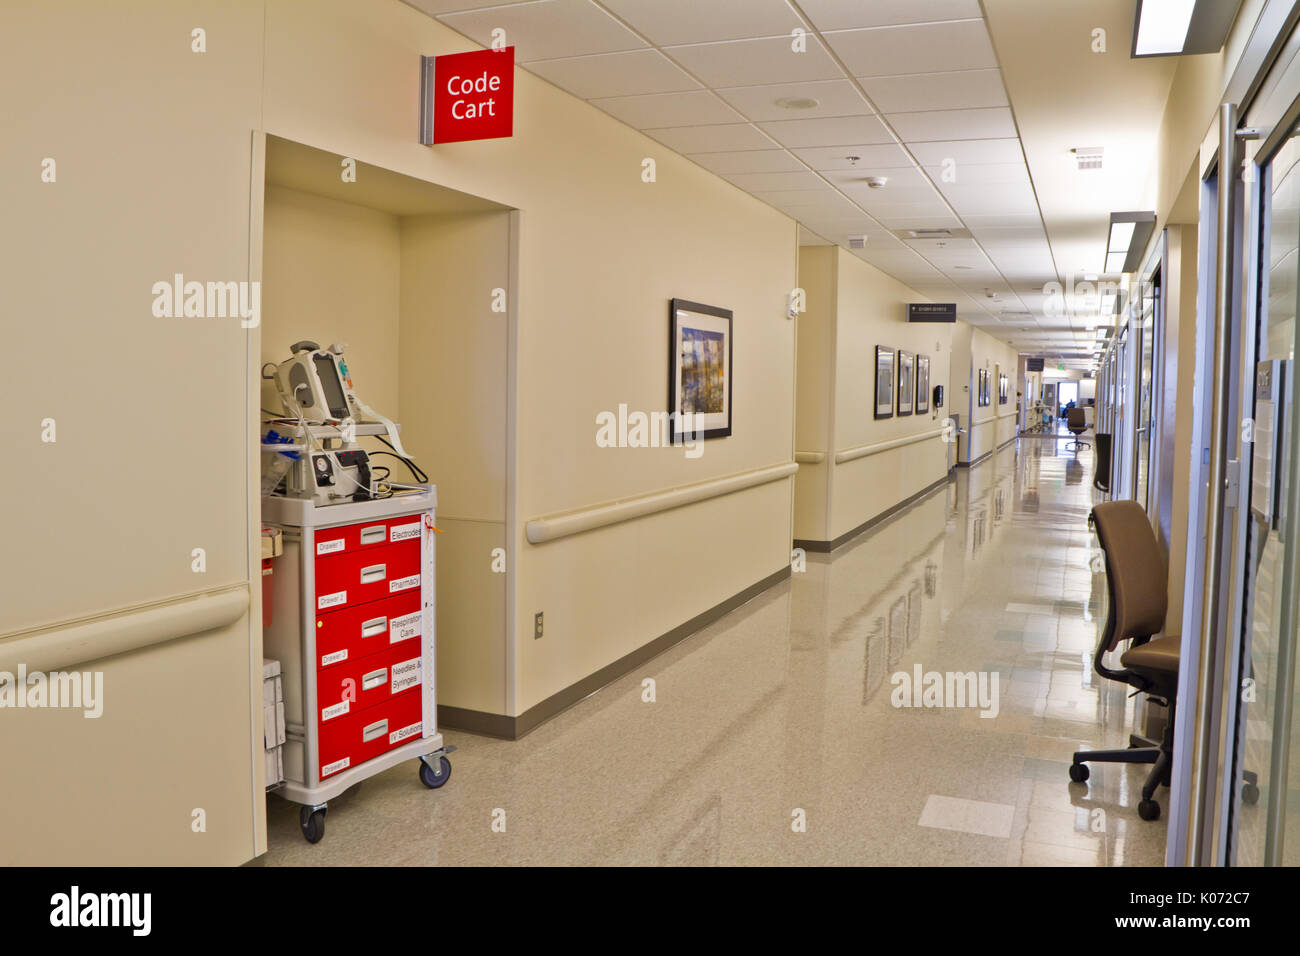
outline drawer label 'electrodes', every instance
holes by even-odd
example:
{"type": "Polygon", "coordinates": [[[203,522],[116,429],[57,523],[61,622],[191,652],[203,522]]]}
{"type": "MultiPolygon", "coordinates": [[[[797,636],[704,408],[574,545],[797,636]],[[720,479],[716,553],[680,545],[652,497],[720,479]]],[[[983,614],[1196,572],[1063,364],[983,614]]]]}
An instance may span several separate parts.
{"type": "Polygon", "coordinates": [[[343,700],[322,710],[322,722],[327,721],[331,719],[349,713],[350,700],[343,700]]]}
{"type": "Polygon", "coordinates": [[[411,638],[420,636],[422,629],[422,611],[417,611],[410,614],[392,618],[390,622],[390,644],[411,638]]]}
{"type": "Polygon", "coordinates": [[[344,538],[322,541],[318,541],[316,547],[316,554],[319,556],[344,551],[346,546],[344,538]]]}
{"type": "Polygon", "coordinates": [[[347,590],[325,595],[318,597],[318,610],[329,608],[347,603],[347,590]]]}
{"type": "Polygon", "coordinates": [[[421,525],[419,521],[401,525],[390,526],[389,542],[396,542],[419,537],[421,532],[421,525]]]}
{"type": "Polygon", "coordinates": [[[350,757],[346,757],[322,767],[320,773],[322,778],[333,774],[350,766],[350,757]]]}
{"type": "Polygon", "coordinates": [[[394,695],[421,683],[422,669],[422,658],[418,657],[392,665],[391,676],[390,693],[394,695]]]}
{"type": "Polygon", "coordinates": [[[420,734],[422,731],[422,721],[400,729],[389,734],[389,741],[390,745],[395,745],[402,741],[420,734]]]}
{"type": "Polygon", "coordinates": [[[321,659],[321,666],[324,667],[347,659],[348,655],[348,650],[344,649],[330,654],[323,655],[321,659]]]}
{"type": "Polygon", "coordinates": [[[421,582],[421,576],[418,574],[411,576],[390,580],[390,593],[413,588],[419,586],[421,582]]]}

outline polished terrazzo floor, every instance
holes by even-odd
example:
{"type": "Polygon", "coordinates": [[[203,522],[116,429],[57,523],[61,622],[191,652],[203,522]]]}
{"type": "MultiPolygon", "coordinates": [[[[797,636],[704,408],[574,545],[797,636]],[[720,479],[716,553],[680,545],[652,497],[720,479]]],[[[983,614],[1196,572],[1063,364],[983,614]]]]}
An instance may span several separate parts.
{"type": "Polygon", "coordinates": [[[1063,865],[1158,865],[1164,861],[1165,821],[1141,822],[1135,810],[1146,768],[1097,764],[1087,784],[1070,784],[1066,770],[1075,749],[1124,746],[1141,715],[1125,690],[1095,676],[1089,662],[1104,611],[1104,579],[1089,569],[1095,541],[1085,525],[1092,498],[1090,449],[1075,454],[1054,438],[1023,438],[833,555],[808,555],[804,570],[514,743],[447,730],[447,742],[459,746],[450,783],[434,792],[418,784],[414,764],[388,770],[330,803],[324,841],[309,846],[299,833],[297,807],[269,799],[269,852],[255,862],[273,865],[652,864],[1063,865]],[[895,673],[913,675],[918,664],[923,672],[980,672],[999,681],[997,716],[981,717],[978,707],[893,707],[895,673]],[[642,702],[642,680],[656,680],[656,702],[642,702]]]}

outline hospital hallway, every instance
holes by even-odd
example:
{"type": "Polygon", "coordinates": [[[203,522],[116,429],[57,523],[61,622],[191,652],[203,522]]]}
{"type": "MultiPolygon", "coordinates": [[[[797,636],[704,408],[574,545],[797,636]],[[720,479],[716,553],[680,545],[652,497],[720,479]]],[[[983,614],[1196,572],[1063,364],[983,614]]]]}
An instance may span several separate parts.
{"type": "Polygon", "coordinates": [[[1090,661],[1105,612],[1105,575],[1089,570],[1096,544],[1086,522],[1093,501],[1091,449],[1067,450],[1067,436],[1019,438],[883,523],[829,554],[810,554],[791,577],[514,742],[446,730],[447,741],[457,747],[454,778],[435,800],[411,784],[409,765],[394,767],[330,802],[330,837],[314,846],[301,839],[297,806],[279,799],[268,800],[269,852],[253,864],[550,864],[1160,865],[1164,858],[1166,820],[1142,821],[1135,810],[1147,766],[1097,763],[1087,784],[1070,784],[1067,771],[1074,750],[1126,746],[1128,733],[1142,726],[1127,687],[1097,678],[1090,661]],[[917,667],[923,672],[976,672],[996,694],[960,707],[894,707],[895,684],[910,683],[917,667]]]}

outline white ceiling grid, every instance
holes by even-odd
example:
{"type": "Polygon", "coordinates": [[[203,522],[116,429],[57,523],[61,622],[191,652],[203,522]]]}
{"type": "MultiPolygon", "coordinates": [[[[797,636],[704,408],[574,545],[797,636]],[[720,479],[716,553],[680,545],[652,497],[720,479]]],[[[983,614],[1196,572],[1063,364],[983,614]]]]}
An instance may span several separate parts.
{"type": "Polygon", "coordinates": [[[494,29],[503,28],[520,66],[598,107],[798,220],[804,242],[827,240],[847,248],[849,235],[867,235],[866,247],[853,253],[931,299],[957,302],[959,316],[1026,351],[1079,352],[1096,340],[1079,317],[1045,316],[1043,285],[1059,278],[1020,140],[978,0],[459,0],[405,0],[486,47],[494,29]],[[899,239],[894,231],[921,228],[967,229],[970,239],[899,239]],[[792,31],[806,31],[806,51],[792,49],[792,31]],[[865,178],[887,176],[885,188],[870,189],[865,178]]]}

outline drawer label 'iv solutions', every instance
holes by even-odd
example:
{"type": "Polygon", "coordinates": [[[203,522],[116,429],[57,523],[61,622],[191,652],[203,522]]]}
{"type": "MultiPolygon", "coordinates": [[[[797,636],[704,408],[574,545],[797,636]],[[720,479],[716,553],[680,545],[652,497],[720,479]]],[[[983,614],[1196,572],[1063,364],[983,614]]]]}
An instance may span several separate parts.
{"type": "Polygon", "coordinates": [[[395,695],[400,692],[420,684],[422,675],[422,657],[417,657],[410,660],[395,664],[391,667],[391,675],[390,694],[395,695]]]}
{"type": "Polygon", "coordinates": [[[390,526],[389,542],[396,542],[420,537],[421,531],[421,525],[419,521],[407,524],[390,526]]]}
{"type": "Polygon", "coordinates": [[[401,741],[417,736],[422,733],[422,722],[417,722],[393,732],[389,736],[389,741],[390,745],[395,745],[401,741]]]}
{"type": "Polygon", "coordinates": [[[422,628],[422,611],[417,611],[410,614],[392,618],[390,622],[390,643],[396,643],[411,638],[420,636],[422,628]]]}

